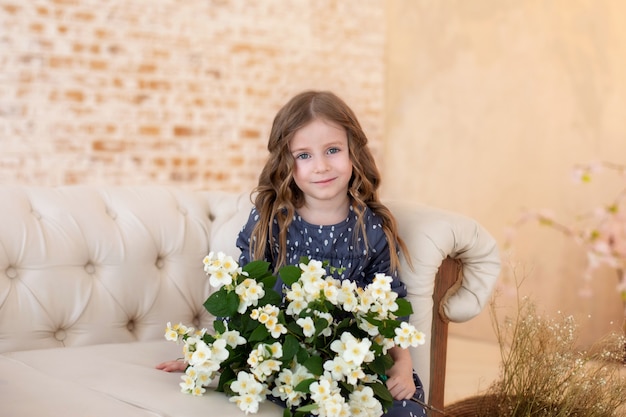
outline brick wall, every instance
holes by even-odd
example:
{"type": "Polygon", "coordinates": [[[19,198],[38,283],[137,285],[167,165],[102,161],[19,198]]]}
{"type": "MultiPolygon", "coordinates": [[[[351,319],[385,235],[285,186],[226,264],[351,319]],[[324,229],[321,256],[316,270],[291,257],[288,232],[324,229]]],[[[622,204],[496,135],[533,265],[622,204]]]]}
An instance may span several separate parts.
{"type": "Polygon", "coordinates": [[[0,0],[0,183],[50,185],[73,184],[172,184],[195,189],[205,188],[247,190],[253,187],[266,154],[266,140],[272,119],[281,104],[298,91],[310,88],[333,89],[355,109],[371,140],[375,155],[380,151],[383,131],[385,22],[384,0],[256,0],[0,0]]]}

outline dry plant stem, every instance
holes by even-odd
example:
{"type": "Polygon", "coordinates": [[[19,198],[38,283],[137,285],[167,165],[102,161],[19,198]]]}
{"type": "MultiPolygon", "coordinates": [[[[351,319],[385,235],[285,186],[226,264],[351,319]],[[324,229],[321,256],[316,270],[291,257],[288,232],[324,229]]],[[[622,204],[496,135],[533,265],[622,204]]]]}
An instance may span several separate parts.
{"type": "Polygon", "coordinates": [[[617,411],[626,405],[626,379],[618,374],[621,366],[619,359],[623,358],[624,336],[619,335],[603,341],[588,351],[580,351],[577,346],[577,327],[572,317],[562,317],[558,320],[539,316],[534,305],[527,300],[518,300],[517,316],[512,319],[506,319],[502,325],[497,320],[494,302],[490,308],[495,330],[501,350],[502,363],[500,379],[491,387],[483,398],[475,416],[508,416],[515,417],[548,416],[611,417],[618,416],[617,411]]]}

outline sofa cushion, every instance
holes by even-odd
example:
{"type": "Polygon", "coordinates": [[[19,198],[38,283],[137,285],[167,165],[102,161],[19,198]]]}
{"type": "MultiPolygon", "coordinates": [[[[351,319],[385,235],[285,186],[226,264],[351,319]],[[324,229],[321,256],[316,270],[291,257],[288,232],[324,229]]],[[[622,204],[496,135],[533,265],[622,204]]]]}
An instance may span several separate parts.
{"type": "MultiPolygon", "coordinates": [[[[246,415],[224,394],[209,388],[202,398],[181,393],[179,387],[181,373],[169,373],[155,369],[155,364],[181,356],[181,345],[163,340],[159,341],[126,343],[12,352],[0,357],[0,390],[4,399],[7,392],[14,393],[16,401],[10,401],[10,413],[6,413],[3,401],[3,416],[53,416],[57,412],[76,409],[77,413],[59,413],[58,416],[83,415],[88,411],[90,416],[155,416],[246,415]]],[[[267,402],[260,405],[258,416],[262,417],[282,415],[282,409],[274,404],[267,402]]]]}

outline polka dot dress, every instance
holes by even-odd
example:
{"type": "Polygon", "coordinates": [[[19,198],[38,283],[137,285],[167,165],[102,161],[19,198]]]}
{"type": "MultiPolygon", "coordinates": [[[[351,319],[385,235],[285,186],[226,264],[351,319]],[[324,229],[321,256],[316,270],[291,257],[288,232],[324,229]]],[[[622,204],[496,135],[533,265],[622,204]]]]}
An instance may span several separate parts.
{"type": "MultiPolygon", "coordinates": [[[[302,256],[321,261],[327,261],[332,268],[332,276],[338,279],[350,279],[362,288],[370,283],[376,273],[384,272],[392,276],[392,289],[401,297],[405,297],[407,292],[406,287],[400,280],[397,273],[389,274],[390,260],[387,240],[382,228],[381,219],[368,209],[364,212],[368,248],[365,247],[365,242],[362,236],[355,239],[355,230],[358,226],[356,213],[351,208],[347,218],[343,222],[333,225],[315,225],[308,223],[296,214],[287,231],[287,245],[286,256],[288,264],[297,264],[302,256]]],[[[238,236],[237,245],[241,252],[239,262],[242,266],[251,261],[249,253],[249,242],[252,231],[259,218],[257,210],[252,208],[248,221],[238,236]]],[[[393,417],[408,416],[427,416],[424,408],[415,401],[395,401],[393,406],[385,416],[393,417]]],[[[424,401],[424,393],[418,376],[414,373],[417,390],[414,397],[424,401]]],[[[275,289],[281,293],[283,282],[278,279],[275,289]]],[[[278,225],[274,224],[274,235],[278,236],[278,225]]],[[[274,253],[278,253],[278,248],[274,247],[274,253]]],[[[326,269],[331,273],[331,268],[326,269]]]]}

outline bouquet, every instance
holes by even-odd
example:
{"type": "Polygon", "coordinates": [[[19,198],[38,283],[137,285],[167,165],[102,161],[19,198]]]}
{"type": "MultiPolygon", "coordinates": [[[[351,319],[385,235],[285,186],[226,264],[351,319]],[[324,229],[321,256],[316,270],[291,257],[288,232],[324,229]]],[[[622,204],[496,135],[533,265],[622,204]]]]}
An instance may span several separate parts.
{"type": "Polygon", "coordinates": [[[284,416],[302,416],[308,414],[323,416],[380,416],[394,401],[384,383],[386,371],[394,364],[388,350],[395,345],[404,348],[424,344],[424,335],[409,324],[397,319],[413,312],[410,303],[391,291],[391,278],[377,273],[370,285],[361,289],[349,280],[340,281],[327,274],[324,262],[303,258],[298,266],[290,265],[279,269],[279,275],[285,284],[282,296],[273,289],[277,279],[269,270],[269,262],[253,261],[241,268],[229,255],[211,253],[202,260],[211,286],[217,288],[204,303],[205,309],[216,317],[212,331],[168,323],[165,338],[183,344],[183,356],[188,365],[180,383],[182,392],[201,396],[210,383],[218,377],[217,391],[225,392],[245,413],[256,413],[260,404],[269,396],[286,406],[284,416]]]}

